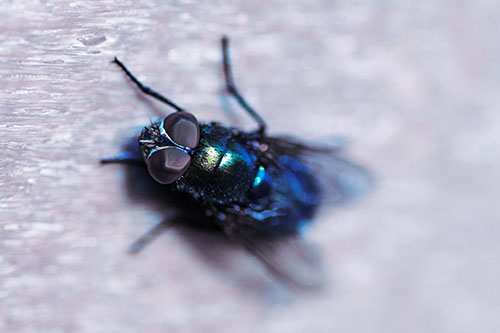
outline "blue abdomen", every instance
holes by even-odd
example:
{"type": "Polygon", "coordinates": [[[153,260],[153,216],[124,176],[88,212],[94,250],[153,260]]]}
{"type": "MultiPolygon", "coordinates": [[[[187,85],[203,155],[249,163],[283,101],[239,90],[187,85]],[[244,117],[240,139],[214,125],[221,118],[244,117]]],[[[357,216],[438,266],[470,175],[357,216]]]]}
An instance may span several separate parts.
{"type": "Polygon", "coordinates": [[[256,227],[270,233],[290,233],[299,231],[308,224],[313,214],[316,207],[320,201],[320,190],[317,181],[309,168],[296,158],[288,155],[281,155],[276,163],[269,165],[265,168],[261,166],[254,181],[252,189],[249,194],[249,198],[251,202],[245,213],[250,215],[256,227]]]}

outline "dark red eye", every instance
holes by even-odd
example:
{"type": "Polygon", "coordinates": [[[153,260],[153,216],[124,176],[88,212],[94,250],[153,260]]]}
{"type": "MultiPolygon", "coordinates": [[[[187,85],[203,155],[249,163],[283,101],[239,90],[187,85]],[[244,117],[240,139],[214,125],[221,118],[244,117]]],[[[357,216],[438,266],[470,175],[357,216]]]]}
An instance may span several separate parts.
{"type": "Polygon", "coordinates": [[[148,170],[151,176],[158,182],[164,184],[169,184],[175,181],[184,174],[190,163],[191,157],[186,152],[179,148],[171,146],[154,152],[147,160],[148,170]]]}
{"type": "Polygon", "coordinates": [[[165,130],[171,139],[176,143],[180,145],[185,147],[194,148],[198,145],[199,139],[200,134],[199,125],[195,117],[191,114],[187,112],[176,112],[166,117],[163,124],[165,130]]]}

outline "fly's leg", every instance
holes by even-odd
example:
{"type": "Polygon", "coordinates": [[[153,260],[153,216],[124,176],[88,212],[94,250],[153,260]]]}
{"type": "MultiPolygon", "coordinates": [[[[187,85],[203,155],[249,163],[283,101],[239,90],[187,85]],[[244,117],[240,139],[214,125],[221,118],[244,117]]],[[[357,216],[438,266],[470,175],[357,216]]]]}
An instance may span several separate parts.
{"type": "Polygon", "coordinates": [[[242,108],[246,110],[250,115],[259,125],[258,132],[261,136],[265,133],[266,127],[265,121],[261,118],[257,112],[253,109],[239,92],[235,85],[230,62],[229,51],[229,40],[227,36],[223,36],[222,41],[222,45],[223,65],[224,73],[226,84],[226,88],[229,93],[235,98],[242,108]]]}
{"type": "Polygon", "coordinates": [[[116,63],[125,73],[137,86],[143,93],[149,95],[166,104],[170,106],[180,112],[185,110],[176,104],[151,88],[141,83],[128,69],[122,62],[115,57],[112,63],[116,63]]]}
{"type": "Polygon", "coordinates": [[[100,160],[101,165],[102,164],[110,164],[114,163],[121,164],[133,165],[142,166],[146,166],[144,160],[140,159],[129,153],[124,152],[117,156],[109,158],[104,158],[100,160]]]}
{"type": "Polygon", "coordinates": [[[162,233],[163,233],[170,223],[166,219],[156,225],[147,232],[140,237],[135,241],[133,243],[128,249],[128,253],[133,255],[137,254],[141,251],[162,233]]]}

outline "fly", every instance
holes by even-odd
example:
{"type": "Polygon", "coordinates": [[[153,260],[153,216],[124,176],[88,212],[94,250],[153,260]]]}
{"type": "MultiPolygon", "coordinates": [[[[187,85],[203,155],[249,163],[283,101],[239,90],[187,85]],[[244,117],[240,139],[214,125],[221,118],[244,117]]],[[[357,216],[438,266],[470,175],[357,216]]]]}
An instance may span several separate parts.
{"type": "MultiPolygon", "coordinates": [[[[222,37],[222,59],[226,90],[253,119],[259,125],[256,130],[247,132],[235,127],[227,127],[215,122],[199,122],[194,115],[161,94],[141,83],[119,59],[113,60],[144,94],[149,95],[173,108],[174,112],[144,128],[138,138],[138,143],[142,156],[130,156],[102,159],[102,163],[138,164],[146,168],[153,179],[167,188],[184,193],[205,212],[206,219],[224,231],[230,238],[250,251],[280,280],[298,286],[313,286],[319,283],[315,257],[300,239],[300,231],[308,225],[325,192],[306,160],[321,155],[331,155],[335,161],[332,170],[334,183],[330,186],[341,199],[350,195],[352,185],[341,181],[347,172],[364,181],[368,175],[363,169],[340,158],[335,150],[313,148],[294,139],[268,136],[266,123],[240,93],[235,84],[229,57],[229,38],[222,37]]],[[[137,251],[163,228],[157,227],[140,239],[134,246],[133,251],[137,251]]]]}

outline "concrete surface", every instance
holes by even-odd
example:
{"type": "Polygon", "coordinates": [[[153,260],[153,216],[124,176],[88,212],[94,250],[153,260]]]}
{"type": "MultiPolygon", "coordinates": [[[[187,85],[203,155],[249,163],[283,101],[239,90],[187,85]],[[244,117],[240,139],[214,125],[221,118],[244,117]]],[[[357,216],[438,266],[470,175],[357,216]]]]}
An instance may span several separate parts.
{"type": "Polygon", "coordinates": [[[0,1],[0,151],[0,332],[500,332],[499,170],[500,164],[500,33],[500,3],[496,1],[234,1],[27,1],[0,1]],[[346,138],[351,157],[368,166],[378,177],[378,188],[355,203],[333,210],[325,206],[305,237],[322,251],[329,285],[319,293],[293,294],[274,282],[248,254],[233,247],[218,236],[179,228],[168,231],[138,256],[128,256],[127,247],[169,211],[127,190],[127,171],[119,166],[99,166],[99,158],[117,153],[125,137],[136,135],[137,128],[168,109],[138,94],[110,60],[118,55],[140,78],[205,120],[216,120],[249,128],[253,123],[221,94],[219,39],[222,33],[231,35],[236,79],[242,91],[267,120],[272,133],[292,133],[307,140],[326,142],[339,135],[346,138]]]}

